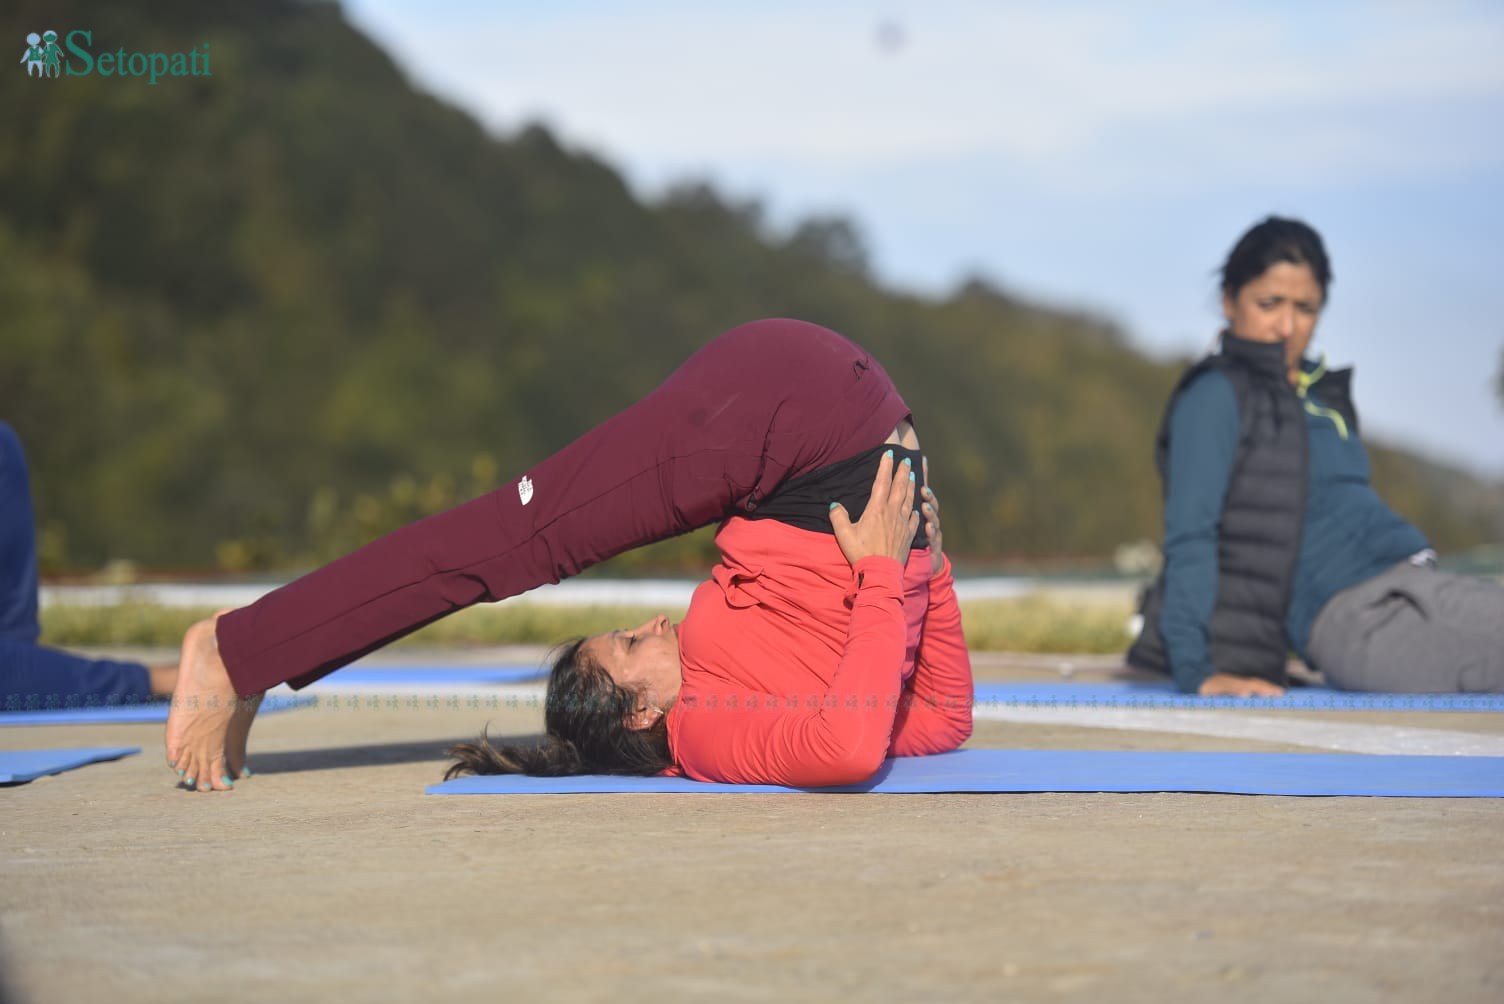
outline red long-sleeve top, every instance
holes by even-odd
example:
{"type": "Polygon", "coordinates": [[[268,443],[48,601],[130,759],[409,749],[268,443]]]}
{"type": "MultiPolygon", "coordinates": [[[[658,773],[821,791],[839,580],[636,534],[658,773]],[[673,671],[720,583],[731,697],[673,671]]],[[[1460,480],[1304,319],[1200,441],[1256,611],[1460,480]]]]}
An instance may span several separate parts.
{"type": "Polygon", "coordinates": [[[885,757],[930,754],[956,749],[971,733],[972,677],[949,562],[932,578],[930,551],[913,550],[906,565],[888,557],[869,557],[850,566],[833,537],[773,521],[732,518],[716,535],[722,559],[695,593],[679,634],[683,687],[667,718],[670,745],[679,774],[706,781],[818,786],[858,783],[874,773],[885,757]]]}

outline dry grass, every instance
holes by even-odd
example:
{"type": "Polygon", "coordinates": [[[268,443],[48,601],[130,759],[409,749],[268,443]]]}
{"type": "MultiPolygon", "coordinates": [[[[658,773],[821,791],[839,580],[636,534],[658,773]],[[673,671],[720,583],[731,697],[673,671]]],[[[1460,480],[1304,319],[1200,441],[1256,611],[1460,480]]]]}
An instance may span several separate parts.
{"type": "MultiPolygon", "coordinates": [[[[1072,603],[1039,593],[1015,599],[976,601],[962,604],[968,642],[974,650],[1053,653],[1107,653],[1121,651],[1127,644],[1124,626],[1129,610],[1126,604],[1072,603]]],[[[685,610],[624,606],[565,606],[509,603],[471,608],[429,626],[396,644],[432,647],[459,647],[507,644],[553,644],[567,638],[635,625],[662,611],[677,620],[685,610]]],[[[62,647],[168,647],[178,645],[187,626],[212,613],[212,608],[182,608],[135,602],[112,606],[50,605],[42,611],[43,642],[62,647]]]]}

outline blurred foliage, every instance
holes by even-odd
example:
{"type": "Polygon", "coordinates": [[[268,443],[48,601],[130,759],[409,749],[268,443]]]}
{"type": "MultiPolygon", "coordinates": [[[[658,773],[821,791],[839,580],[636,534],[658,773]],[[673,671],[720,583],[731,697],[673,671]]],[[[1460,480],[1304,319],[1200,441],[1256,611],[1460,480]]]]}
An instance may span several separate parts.
{"type": "MultiPolygon", "coordinates": [[[[510,644],[557,644],[561,639],[634,626],[662,612],[680,620],[686,611],[628,606],[561,606],[513,602],[499,605],[481,605],[462,610],[392,644],[396,647],[453,647],[510,644]]],[[[215,613],[212,608],[168,607],[146,602],[130,602],[103,606],[50,603],[41,611],[42,639],[45,644],[67,647],[118,648],[124,646],[178,648],[188,626],[215,613]]]]}
{"type": "MultiPolygon", "coordinates": [[[[1130,603],[1075,602],[1041,594],[1032,594],[1015,599],[983,600],[963,603],[963,617],[968,643],[973,650],[1060,653],[1118,653],[1124,648],[1130,603]]],[[[393,644],[408,647],[454,647],[511,644],[556,644],[562,639],[636,625],[661,612],[681,620],[686,610],[622,606],[557,606],[514,601],[467,608],[393,644]]],[[[212,609],[176,608],[137,601],[111,606],[48,604],[42,611],[43,641],[58,646],[113,648],[124,646],[176,648],[189,625],[213,613],[212,609]]]]}
{"type": "Polygon", "coordinates": [[[968,647],[974,651],[1000,651],[1073,654],[1120,654],[1131,640],[1127,630],[1128,619],[1133,612],[1133,603],[1090,602],[1079,603],[1034,592],[1016,599],[981,600],[962,603],[963,621],[968,647]]]}
{"type": "Polygon", "coordinates": [[[188,626],[217,612],[211,607],[178,607],[131,601],[113,605],[76,605],[65,603],[49,603],[42,606],[39,614],[42,643],[55,646],[117,649],[123,647],[179,648],[188,626]]]}
{"type": "MultiPolygon", "coordinates": [[[[395,526],[496,486],[646,393],[712,335],[756,316],[798,316],[850,334],[883,361],[912,404],[946,511],[949,549],[981,558],[1027,560],[1110,555],[1122,542],[1159,537],[1160,496],[1150,457],[1160,410],[1179,367],[1137,354],[1115,327],[1092,317],[1036,308],[977,278],[940,301],[886,291],[872,280],[860,232],[850,221],[823,216],[775,234],[755,203],[735,203],[704,184],[685,183],[650,205],[634,197],[615,170],[586,154],[564,150],[541,125],[494,138],[469,116],[413,88],[386,54],[348,25],[336,4],[279,0],[242,4],[165,1],[145,7],[26,1],[7,23],[91,28],[98,50],[182,51],[210,44],[214,76],[166,80],[0,77],[7,140],[0,153],[0,416],[14,424],[30,450],[43,565],[49,572],[127,558],[153,569],[283,569],[316,564],[395,526]]],[[[1447,550],[1499,538],[1500,490],[1401,454],[1379,451],[1375,476],[1390,499],[1447,550]],[[1478,504],[1454,505],[1459,486],[1478,504]]],[[[706,533],[622,558],[613,567],[694,567],[713,551],[706,533]]]]}

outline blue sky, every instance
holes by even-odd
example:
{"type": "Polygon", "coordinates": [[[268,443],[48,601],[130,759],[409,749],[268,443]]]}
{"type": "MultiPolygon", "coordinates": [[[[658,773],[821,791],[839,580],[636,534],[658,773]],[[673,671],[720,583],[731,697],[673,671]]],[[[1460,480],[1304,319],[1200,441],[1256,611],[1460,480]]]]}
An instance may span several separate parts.
{"type": "Polygon", "coordinates": [[[1369,432],[1504,478],[1504,412],[1491,391],[1504,347],[1504,3],[1375,3],[841,2],[443,3],[347,0],[349,18],[387,47],[419,85],[458,103],[501,134],[544,120],[565,143],[614,163],[645,198],[682,179],[710,179],[729,196],[761,200],[776,227],[816,213],[846,215],[859,225],[885,284],[941,296],[973,273],[1040,302],[1088,308],[1119,320],[1137,344],[1158,355],[1201,351],[1221,321],[1212,272],[1242,229],[1271,212],[1304,217],[1325,234],[1337,278],[1315,342],[1333,364],[1357,363],[1356,394],[1369,432]]]}

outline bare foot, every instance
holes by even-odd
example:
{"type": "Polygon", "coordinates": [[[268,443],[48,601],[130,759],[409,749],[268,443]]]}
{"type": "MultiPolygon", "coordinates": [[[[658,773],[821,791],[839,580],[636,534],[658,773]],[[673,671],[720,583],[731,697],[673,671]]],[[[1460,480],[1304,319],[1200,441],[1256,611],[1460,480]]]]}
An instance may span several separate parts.
{"type": "Polygon", "coordinates": [[[1224,696],[1258,698],[1272,698],[1281,696],[1286,692],[1283,687],[1263,679],[1219,672],[1213,674],[1203,681],[1198,692],[1202,696],[1224,696]]]}
{"type": "Polygon", "coordinates": [[[236,693],[218,651],[215,630],[216,617],[194,624],[185,634],[176,687],[173,694],[165,735],[166,760],[188,788],[202,791],[230,789],[244,769],[247,737],[262,695],[242,701],[236,693]]]}
{"type": "Polygon", "coordinates": [[[265,694],[256,694],[251,697],[238,700],[231,718],[225,744],[227,766],[231,778],[242,778],[251,776],[251,772],[246,763],[248,738],[258,709],[265,694]]]}

